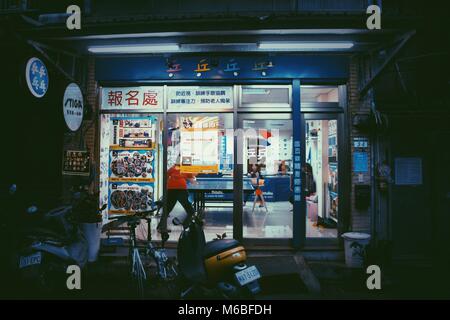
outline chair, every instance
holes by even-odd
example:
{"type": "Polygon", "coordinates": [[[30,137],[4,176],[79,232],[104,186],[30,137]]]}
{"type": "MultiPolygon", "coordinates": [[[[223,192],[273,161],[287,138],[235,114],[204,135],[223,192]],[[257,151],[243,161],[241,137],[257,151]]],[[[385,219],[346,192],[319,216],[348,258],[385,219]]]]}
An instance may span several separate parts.
{"type": "Polygon", "coordinates": [[[254,178],[252,178],[252,184],[255,188],[254,199],[252,211],[253,214],[258,197],[261,198],[262,203],[264,206],[266,210],[267,213],[268,211],[266,203],[263,192],[260,188],[264,186],[264,179],[254,178]]]}

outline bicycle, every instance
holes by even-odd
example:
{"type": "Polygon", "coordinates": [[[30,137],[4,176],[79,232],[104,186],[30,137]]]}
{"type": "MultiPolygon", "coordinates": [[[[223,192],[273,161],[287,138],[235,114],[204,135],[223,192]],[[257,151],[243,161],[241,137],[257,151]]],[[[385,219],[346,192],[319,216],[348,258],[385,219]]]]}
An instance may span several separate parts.
{"type": "Polygon", "coordinates": [[[144,220],[147,222],[147,237],[145,251],[145,256],[150,257],[155,262],[157,270],[156,273],[158,279],[168,284],[172,281],[176,279],[178,274],[175,262],[167,256],[164,246],[169,237],[169,233],[161,233],[162,243],[161,247],[158,247],[152,243],[151,226],[152,219],[160,217],[160,211],[162,207],[162,203],[159,201],[155,202],[156,206],[152,210],[139,212],[135,214],[126,216],[120,216],[113,219],[123,223],[127,223],[130,233],[129,253],[131,270],[130,273],[139,298],[144,298],[145,296],[146,281],[148,278],[137,243],[136,230],[137,226],[142,226],[141,221],[144,220]]]}

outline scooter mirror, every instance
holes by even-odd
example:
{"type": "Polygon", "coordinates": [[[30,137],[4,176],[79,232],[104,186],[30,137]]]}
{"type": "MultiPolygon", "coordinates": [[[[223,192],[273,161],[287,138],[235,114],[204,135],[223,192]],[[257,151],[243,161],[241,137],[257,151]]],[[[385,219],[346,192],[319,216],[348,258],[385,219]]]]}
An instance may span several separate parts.
{"type": "Polygon", "coordinates": [[[100,211],[102,211],[106,209],[107,208],[107,204],[104,204],[100,209],[100,211]]]}
{"type": "Polygon", "coordinates": [[[9,189],[9,191],[10,195],[14,195],[15,194],[17,190],[17,186],[16,184],[12,184],[9,189]]]}

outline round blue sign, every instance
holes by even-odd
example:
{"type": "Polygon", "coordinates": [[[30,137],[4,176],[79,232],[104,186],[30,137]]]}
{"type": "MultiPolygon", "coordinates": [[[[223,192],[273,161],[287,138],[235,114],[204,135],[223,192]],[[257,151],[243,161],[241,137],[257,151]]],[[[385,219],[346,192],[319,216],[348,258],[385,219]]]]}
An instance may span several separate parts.
{"type": "Polygon", "coordinates": [[[43,97],[46,93],[48,89],[49,81],[48,73],[47,69],[45,65],[40,59],[34,57],[29,59],[26,66],[26,79],[28,87],[31,92],[34,96],[39,98],[43,97]]]}

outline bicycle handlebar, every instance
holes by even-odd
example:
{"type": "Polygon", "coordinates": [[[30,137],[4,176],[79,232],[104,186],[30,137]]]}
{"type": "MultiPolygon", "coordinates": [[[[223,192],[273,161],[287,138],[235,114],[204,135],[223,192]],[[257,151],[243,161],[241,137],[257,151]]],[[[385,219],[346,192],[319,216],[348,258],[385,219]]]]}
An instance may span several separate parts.
{"type": "Polygon", "coordinates": [[[157,211],[162,207],[158,206],[155,206],[157,207],[154,207],[150,210],[143,211],[137,212],[133,214],[122,216],[118,216],[110,219],[110,220],[114,220],[126,222],[138,221],[138,220],[147,218],[147,217],[152,215],[155,211],[157,211]]]}

